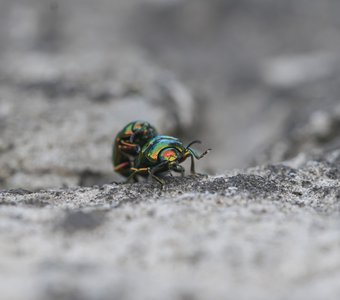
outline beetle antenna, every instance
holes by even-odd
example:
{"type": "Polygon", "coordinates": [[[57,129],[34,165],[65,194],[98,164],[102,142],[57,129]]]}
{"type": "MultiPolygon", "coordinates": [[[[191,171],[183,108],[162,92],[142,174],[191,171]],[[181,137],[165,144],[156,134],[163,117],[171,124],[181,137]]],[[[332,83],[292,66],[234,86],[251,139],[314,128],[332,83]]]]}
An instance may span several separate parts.
{"type": "Polygon", "coordinates": [[[195,158],[199,160],[200,159],[202,158],[212,150],[210,149],[208,149],[201,154],[199,155],[195,150],[190,147],[191,146],[195,144],[199,144],[203,143],[199,140],[195,140],[190,143],[189,144],[186,148],[195,158]]]}
{"type": "Polygon", "coordinates": [[[191,142],[190,142],[186,148],[188,148],[194,144],[199,144],[203,143],[199,140],[195,140],[191,142]]]}
{"type": "Polygon", "coordinates": [[[199,160],[200,159],[204,157],[206,155],[212,150],[210,149],[208,149],[201,154],[200,155],[193,149],[189,147],[187,147],[187,149],[195,158],[199,160]]]}

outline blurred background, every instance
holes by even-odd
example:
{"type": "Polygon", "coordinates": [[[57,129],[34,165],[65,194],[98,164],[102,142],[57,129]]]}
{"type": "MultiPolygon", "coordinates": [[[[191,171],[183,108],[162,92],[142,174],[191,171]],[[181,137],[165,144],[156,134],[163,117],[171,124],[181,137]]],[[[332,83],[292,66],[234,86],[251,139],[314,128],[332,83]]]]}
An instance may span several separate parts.
{"type": "Polygon", "coordinates": [[[0,0],[0,188],[20,188],[34,189],[65,186],[100,184],[122,179],[113,174],[110,159],[112,138],[125,124],[134,119],[150,120],[162,133],[177,135],[187,142],[196,139],[204,141],[203,147],[213,148],[213,152],[198,164],[202,171],[211,174],[223,173],[227,170],[291,159],[303,152],[322,151],[339,147],[340,113],[339,99],[340,67],[340,2],[332,0],[147,0],[61,0],[57,1],[37,0],[0,0]]]}

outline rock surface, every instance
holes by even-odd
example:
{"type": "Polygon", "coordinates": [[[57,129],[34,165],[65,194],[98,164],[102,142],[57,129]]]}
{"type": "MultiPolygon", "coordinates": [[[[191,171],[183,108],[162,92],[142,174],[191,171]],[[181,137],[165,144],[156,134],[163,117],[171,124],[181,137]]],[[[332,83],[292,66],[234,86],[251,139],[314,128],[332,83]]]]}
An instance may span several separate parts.
{"type": "Polygon", "coordinates": [[[2,299],[84,299],[227,299],[267,299],[337,299],[339,294],[340,234],[340,151],[332,151],[320,157],[306,157],[280,164],[240,171],[217,177],[205,177],[167,178],[167,184],[162,188],[156,183],[115,184],[86,188],[48,190],[33,193],[24,189],[2,191],[0,195],[0,255],[2,299]]]}
{"type": "Polygon", "coordinates": [[[285,123],[281,135],[277,138],[269,145],[265,145],[265,150],[258,154],[255,160],[256,164],[261,164],[271,162],[283,161],[297,156],[302,153],[321,153],[340,148],[340,104],[333,104],[328,106],[326,105],[318,110],[314,109],[310,111],[295,111],[285,123]]]}
{"type": "Polygon", "coordinates": [[[112,173],[111,155],[112,143],[115,136],[128,122],[135,120],[147,120],[161,132],[171,134],[187,130],[194,125],[195,102],[189,90],[177,81],[171,73],[161,70],[139,58],[137,54],[130,55],[115,53],[107,56],[92,53],[82,56],[28,56],[6,57],[0,66],[2,77],[0,84],[0,188],[17,187],[35,189],[63,186],[90,185],[108,182],[119,178],[112,173]]]}
{"type": "MultiPolygon", "coordinates": [[[[130,33],[138,45],[143,45],[159,63],[171,68],[183,76],[189,86],[201,92],[208,100],[204,127],[207,142],[211,148],[216,149],[213,161],[209,162],[211,173],[219,174],[230,168],[248,167],[251,162],[255,160],[262,163],[279,162],[285,157],[294,157],[298,152],[295,144],[286,146],[283,154],[276,146],[283,139],[290,139],[292,125],[296,125],[296,129],[307,124],[306,119],[320,111],[327,114],[339,104],[340,64],[340,33],[337,13],[340,8],[340,2],[326,0],[322,2],[299,0],[266,0],[262,1],[250,0],[139,0],[140,4],[133,10],[132,17],[125,20],[130,26],[130,33]],[[289,154],[291,145],[295,150],[289,154]],[[262,152],[270,148],[266,155],[262,152]]],[[[303,136],[304,142],[310,138],[303,136]]]]}
{"type": "Polygon", "coordinates": [[[136,120],[146,120],[153,124],[161,133],[176,135],[180,132],[189,132],[197,123],[196,115],[199,107],[191,91],[175,77],[173,73],[161,68],[145,55],[139,47],[133,47],[127,43],[121,33],[121,24],[126,15],[125,11],[131,4],[124,1],[116,1],[98,0],[95,5],[90,1],[74,0],[74,1],[62,0],[50,3],[43,0],[5,0],[0,3],[0,181],[0,188],[23,188],[34,189],[81,185],[86,186],[105,183],[120,179],[112,173],[111,156],[111,149],[114,136],[129,122],[136,120]]]}
{"type": "Polygon", "coordinates": [[[95,0],[1,0],[0,9],[0,300],[100,300],[109,299],[130,300],[283,299],[298,300],[339,299],[340,263],[340,139],[339,88],[340,84],[339,1],[271,0],[95,0]],[[113,175],[110,160],[112,139],[119,129],[132,119],[147,119],[163,133],[171,133],[185,140],[201,139],[213,151],[196,165],[216,176],[169,177],[163,189],[157,183],[143,182],[133,184],[109,183],[119,178],[113,175]]]}

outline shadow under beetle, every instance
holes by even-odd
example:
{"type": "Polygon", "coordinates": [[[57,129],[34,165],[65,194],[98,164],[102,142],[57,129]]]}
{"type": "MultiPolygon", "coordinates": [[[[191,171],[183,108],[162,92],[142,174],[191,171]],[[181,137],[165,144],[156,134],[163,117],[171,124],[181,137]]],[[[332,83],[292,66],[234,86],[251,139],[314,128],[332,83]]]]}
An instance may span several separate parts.
{"type": "Polygon", "coordinates": [[[150,123],[143,121],[134,121],[126,125],[116,136],[114,141],[112,159],[114,170],[123,176],[128,177],[134,172],[132,169],[134,160],[140,152],[142,147],[151,139],[157,136],[157,131],[150,123]]]}

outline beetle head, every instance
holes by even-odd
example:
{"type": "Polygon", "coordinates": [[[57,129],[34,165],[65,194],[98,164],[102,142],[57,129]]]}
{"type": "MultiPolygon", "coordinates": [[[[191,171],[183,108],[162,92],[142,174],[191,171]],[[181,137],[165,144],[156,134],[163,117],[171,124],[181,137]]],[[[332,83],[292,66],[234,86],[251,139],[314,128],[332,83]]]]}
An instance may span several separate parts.
{"type": "Polygon", "coordinates": [[[157,135],[157,133],[153,126],[152,126],[147,122],[137,122],[134,127],[134,131],[130,138],[130,142],[133,143],[143,144],[149,140],[157,135]]]}

